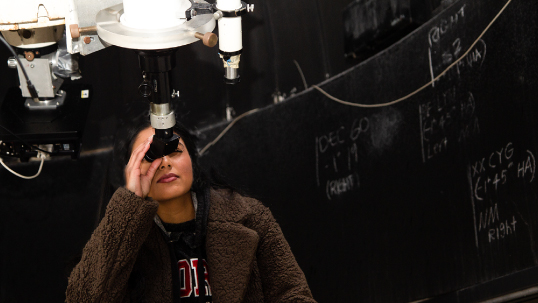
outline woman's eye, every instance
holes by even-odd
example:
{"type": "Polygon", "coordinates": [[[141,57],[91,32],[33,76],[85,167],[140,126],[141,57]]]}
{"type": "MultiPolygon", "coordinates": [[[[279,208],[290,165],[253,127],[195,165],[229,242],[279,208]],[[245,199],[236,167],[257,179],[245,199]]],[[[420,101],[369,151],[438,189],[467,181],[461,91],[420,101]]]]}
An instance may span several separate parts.
{"type": "Polygon", "coordinates": [[[183,152],[179,150],[176,150],[168,156],[173,157],[174,157],[178,156],[183,152]]]}

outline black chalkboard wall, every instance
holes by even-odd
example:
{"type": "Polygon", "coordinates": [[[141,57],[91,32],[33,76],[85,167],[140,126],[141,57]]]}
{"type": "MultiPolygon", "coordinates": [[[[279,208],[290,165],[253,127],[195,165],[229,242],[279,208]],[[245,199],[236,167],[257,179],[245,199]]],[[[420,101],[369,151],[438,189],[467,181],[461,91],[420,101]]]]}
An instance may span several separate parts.
{"type": "MultiPolygon", "coordinates": [[[[337,103],[311,88],[282,103],[264,109],[241,120],[202,157],[203,165],[216,167],[233,185],[247,189],[272,209],[307,277],[315,297],[321,302],[400,302],[426,299],[467,302],[486,299],[538,285],[538,177],[536,173],[538,105],[538,1],[513,0],[466,57],[437,81],[415,95],[397,104],[376,108],[358,108],[337,103]]],[[[507,0],[469,1],[458,2],[395,45],[367,61],[321,84],[321,88],[338,98],[355,103],[381,104],[403,97],[432,80],[467,50],[505,5],[507,0]]],[[[208,141],[223,128],[215,128],[206,132],[208,141]]]]}

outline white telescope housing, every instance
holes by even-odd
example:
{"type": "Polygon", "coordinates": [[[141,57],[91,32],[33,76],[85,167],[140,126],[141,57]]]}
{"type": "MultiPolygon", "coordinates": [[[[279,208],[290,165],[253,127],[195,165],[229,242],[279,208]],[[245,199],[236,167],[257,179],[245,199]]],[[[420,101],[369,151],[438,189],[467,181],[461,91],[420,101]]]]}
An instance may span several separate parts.
{"type": "Polygon", "coordinates": [[[217,9],[225,11],[233,11],[237,9],[241,8],[242,5],[241,0],[217,0],[217,9]]]}
{"type": "Polygon", "coordinates": [[[219,48],[221,51],[231,53],[236,52],[242,49],[242,21],[240,16],[239,17],[235,17],[231,18],[227,17],[220,18],[218,22],[219,40],[219,48]]]}
{"type": "MultiPolygon", "coordinates": [[[[218,20],[219,40],[219,49],[224,52],[230,53],[240,51],[242,48],[242,38],[241,15],[236,17],[223,17],[218,20]]],[[[234,11],[240,9],[242,6],[241,0],[217,0],[216,6],[218,10],[225,11],[234,11]]]]}
{"type": "Polygon", "coordinates": [[[178,26],[186,21],[185,11],[192,5],[189,0],[152,0],[150,4],[147,0],[123,0],[123,9],[124,11],[120,19],[121,24],[136,29],[163,29],[178,26]]]}
{"type": "Polygon", "coordinates": [[[240,0],[217,0],[216,7],[217,10],[221,11],[218,21],[219,37],[219,44],[220,56],[223,60],[223,64],[225,69],[225,82],[231,84],[239,82],[240,78],[238,72],[240,57],[243,46],[242,43],[242,22],[241,15],[246,11],[252,10],[253,6],[246,5],[246,7],[242,7],[246,4],[240,0]]]}

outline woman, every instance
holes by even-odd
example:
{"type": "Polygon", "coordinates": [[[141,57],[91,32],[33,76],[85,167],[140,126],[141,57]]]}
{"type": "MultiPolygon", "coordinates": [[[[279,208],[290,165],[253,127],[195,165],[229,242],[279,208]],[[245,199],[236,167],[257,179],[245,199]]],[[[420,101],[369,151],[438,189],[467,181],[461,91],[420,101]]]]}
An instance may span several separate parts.
{"type": "Polygon", "coordinates": [[[111,198],[104,217],[83,250],[82,259],[71,273],[67,290],[67,302],[285,302],[314,302],[304,276],[270,211],[255,199],[244,197],[233,191],[210,186],[198,165],[195,137],[179,124],[173,130],[181,138],[176,152],[150,163],[143,159],[152,141],[154,129],[146,122],[132,132],[126,143],[127,152],[123,158],[125,165],[125,187],[119,188],[111,198]]]}

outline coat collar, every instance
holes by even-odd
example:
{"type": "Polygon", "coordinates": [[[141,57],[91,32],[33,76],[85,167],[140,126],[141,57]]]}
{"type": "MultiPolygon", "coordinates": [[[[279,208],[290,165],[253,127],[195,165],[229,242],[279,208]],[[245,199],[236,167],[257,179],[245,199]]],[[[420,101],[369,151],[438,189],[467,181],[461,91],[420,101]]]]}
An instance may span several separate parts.
{"type": "Polygon", "coordinates": [[[210,194],[210,208],[208,222],[233,222],[237,223],[242,222],[252,213],[252,208],[251,198],[244,197],[235,192],[221,189],[217,190],[211,189],[210,194]]]}

